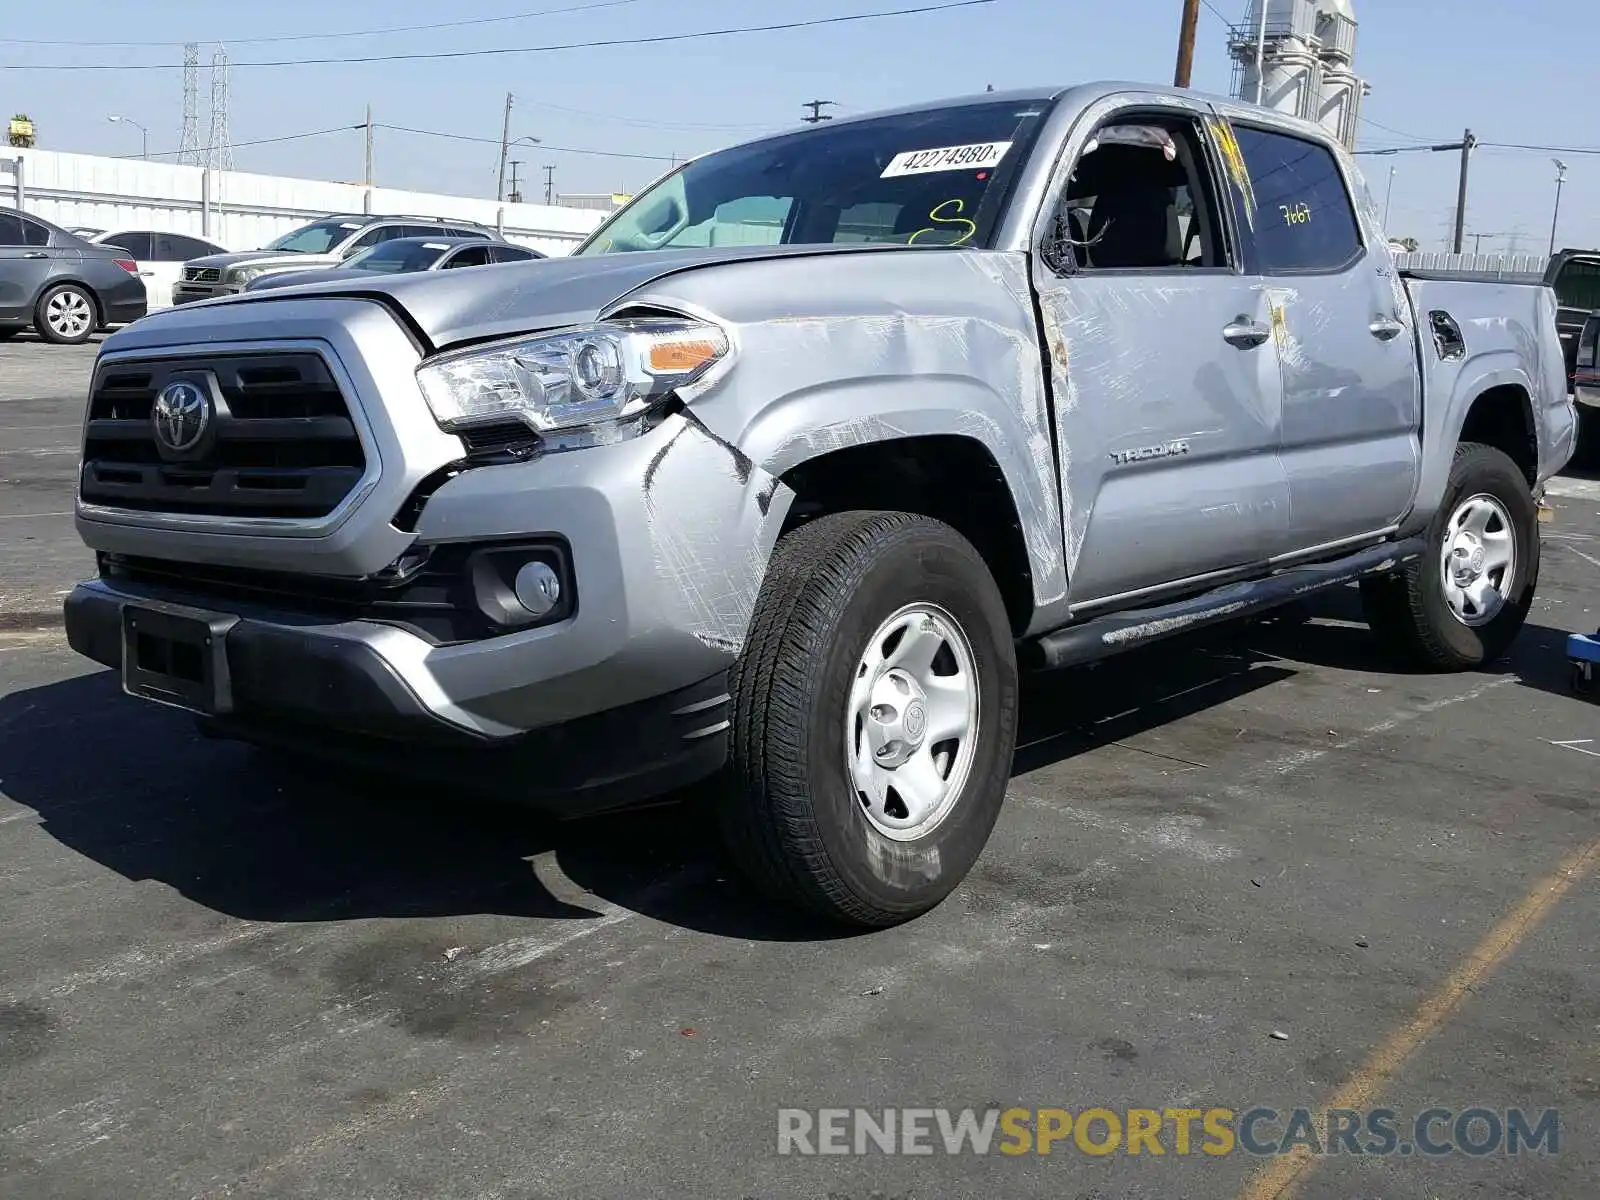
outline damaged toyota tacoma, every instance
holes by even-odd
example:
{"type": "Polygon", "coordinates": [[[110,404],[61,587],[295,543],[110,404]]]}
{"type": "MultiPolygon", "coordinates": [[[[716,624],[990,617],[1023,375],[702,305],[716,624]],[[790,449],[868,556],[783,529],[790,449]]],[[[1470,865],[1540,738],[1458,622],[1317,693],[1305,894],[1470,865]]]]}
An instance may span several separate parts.
{"type": "Polygon", "coordinates": [[[76,522],[99,567],[65,602],[73,648],[119,671],[127,693],[196,712],[207,734],[414,769],[570,816],[640,802],[701,782],[734,860],[774,896],[856,925],[890,925],[933,907],[961,881],[985,846],[1005,797],[1018,726],[1019,671],[1081,664],[1340,585],[1357,584],[1372,628],[1394,650],[1437,670],[1472,669],[1501,654],[1526,619],[1540,570],[1536,493],[1572,453],[1574,421],[1550,288],[1409,276],[1397,269],[1353,158],[1319,129],[1252,106],[1143,85],[1100,85],[996,94],[832,122],[711,153],[670,172],[603,223],[570,257],[417,276],[314,284],[194,304],[152,316],[103,343],[88,398],[76,522]]]}

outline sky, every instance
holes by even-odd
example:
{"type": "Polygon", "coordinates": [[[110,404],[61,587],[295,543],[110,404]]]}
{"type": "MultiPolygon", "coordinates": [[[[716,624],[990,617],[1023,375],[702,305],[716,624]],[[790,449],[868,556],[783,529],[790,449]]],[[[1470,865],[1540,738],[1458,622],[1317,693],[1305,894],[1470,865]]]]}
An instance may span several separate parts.
{"type": "MultiPolygon", "coordinates": [[[[208,136],[209,62],[217,41],[231,54],[230,125],[237,169],[353,182],[363,177],[364,135],[358,128],[370,103],[376,123],[453,136],[376,129],[375,176],[380,186],[493,197],[505,93],[513,93],[512,131],[517,159],[527,198],[542,195],[547,164],[559,193],[633,191],[679,158],[794,124],[808,100],[835,100],[840,114],[997,88],[1118,79],[1168,83],[1172,78],[1182,0],[1003,0],[945,11],[801,29],[666,43],[413,61],[248,67],[250,61],[496,49],[654,36],[906,8],[949,0],[503,0],[451,5],[432,0],[132,0],[83,0],[75,5],[8,4],[0,35],[0,108],[32,116],[43,148],[112,155],[140,154],[139,129],[105,119],[114,113],[147,126],[152,157],[177,149],[181,127],[182,41],[201,41],[200,139],[208,136]],[[66,70],[69,64],[174,64],[162,70],[66,70]],[[447,22],[478,23],[369,36],[322,36],[447,22]],[[338,127],[323,136],[243,145],[338,127]],[[48,43],[137,42],[154,45],[100,46],[48,43]]],[[[1557,245],[1600,246],[1600,124],[1593,118],[1593,54],[1561,54],[1563,44],[1593,45],[1600,23],[1594,0],[1352,0],[1359,25],[1355,70],[1370,83],[1358,150],[1460,140],[1466,127],[1481,141],[1559,148],[1560,152],[1482,147],[1472,156],[1467,248],[1544,252],[1549,245],[1559,156],[1567,165],[1557,245]]],[[[1456,193],[1458,154],[1409,152],[1360,160],[1393,237],[1415,237],[1424,249],[1444,249],[1456,193]]],[[[1204,0],[1192,86],[1210,92],[1229,92],[1228,23],[1244,20],[1248,0],[1204,0]]]]}

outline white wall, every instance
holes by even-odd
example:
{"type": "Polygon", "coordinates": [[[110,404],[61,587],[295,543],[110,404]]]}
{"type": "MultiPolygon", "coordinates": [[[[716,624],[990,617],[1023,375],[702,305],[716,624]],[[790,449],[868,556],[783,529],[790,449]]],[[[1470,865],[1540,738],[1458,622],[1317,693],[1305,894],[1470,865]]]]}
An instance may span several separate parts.
{"type": "Polygon", "coordinates": [[[330,212],[428,215],[466,219],[502,229],[507,239],[556,256],[566,254],[607,215],[593,210],[526,204],[501,204],[492,200],[392,190],[313,180],[216,171],[188,166],[40,150],[0,150],[0,206],[17,204],[17,177],[20,170],[23,209],[63,226],[91,226],[105,229],[144,228],[206,236],[234,250],[253,249],[308,220],[330,212]]]}

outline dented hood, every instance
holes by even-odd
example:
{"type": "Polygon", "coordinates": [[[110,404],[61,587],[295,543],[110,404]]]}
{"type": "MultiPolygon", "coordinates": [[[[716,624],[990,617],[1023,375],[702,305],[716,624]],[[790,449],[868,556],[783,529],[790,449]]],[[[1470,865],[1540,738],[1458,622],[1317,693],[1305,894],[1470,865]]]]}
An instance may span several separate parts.
{"type": "Polygon", "coordinates": [[[641,252],[534,260],[471,270],[425,272],[387,276],[371,275],[358,282],[347,278],[243,294],[220,304],[253,303],[317,295],[383,296],[405,312],[437,351],[458,343],[587,323],[637,289],[653,281],[682,271],[767,258],[804,256],[830,253],[907,252],[904,246],[847,244],[741,247],[641,252]]]}

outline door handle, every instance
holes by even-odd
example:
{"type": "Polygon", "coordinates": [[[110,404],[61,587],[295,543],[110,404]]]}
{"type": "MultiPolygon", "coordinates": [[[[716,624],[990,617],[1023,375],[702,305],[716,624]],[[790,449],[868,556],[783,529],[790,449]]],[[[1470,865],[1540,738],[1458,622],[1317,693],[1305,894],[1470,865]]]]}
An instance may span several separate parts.
{"type": "Polygon", "coordinates": [[[1222,330],[1224,340],[1239,348],[1255,348],[1265,343],[1271,335],[1270,328],[1262,324],[1255,322],[1244,316],[1239,316],[1222,330]]]}
{"type": "Polygon", "coordinates": [[[46,259],[50,256],[44,252],[38,252],[26,252],[21,257],[25,259],[32,259],[37,260],[42,259],[46,259]]]}
{"type": "Polygon", "coordinates": [[[1391,340],[1404,332],[1406,328],[1404,324],[1390,317],[1378,317],[1371,322],[1368,329],[1375,337],[1385,341],[1391,340]]]}
{"type": "Polygon", "coordinates": [[[139,273],[141,277],[147,278],[154,277],[155,273],[154,271],[143,271],[139,273]]]}

